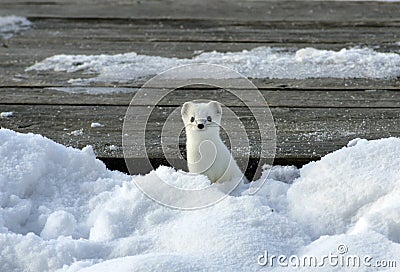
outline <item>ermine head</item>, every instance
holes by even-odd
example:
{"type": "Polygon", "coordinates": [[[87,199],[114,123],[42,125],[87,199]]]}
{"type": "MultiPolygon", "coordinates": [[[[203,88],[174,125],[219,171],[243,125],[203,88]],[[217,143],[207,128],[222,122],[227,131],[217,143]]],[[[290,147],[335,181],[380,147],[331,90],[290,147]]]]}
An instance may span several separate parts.
{"type": "Polygon", "coordinates": [[[192,132],[205,133],[206,131],[211,132],[219,132],[219,127],[221,122],[222,112],[221,104],[215,101],[212,101],[208,103],[201,103],[185,102],[181,110],[181,114],[187,133],[192,132]]]}

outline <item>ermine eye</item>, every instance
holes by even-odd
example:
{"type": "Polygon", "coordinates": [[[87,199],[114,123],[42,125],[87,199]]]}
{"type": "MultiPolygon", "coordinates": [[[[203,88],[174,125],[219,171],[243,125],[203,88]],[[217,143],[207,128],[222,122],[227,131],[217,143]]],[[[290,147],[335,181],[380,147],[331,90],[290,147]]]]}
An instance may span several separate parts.
{"type": "Polygon", "coordinates": [[[207,120],[208,122],[212,122],[212,120],[211,116],[207,116],[207,120]]]}
{"type": "Polygon", "coordinates": [[[191,117],[190,122],[194,122],[195,118],[193,117],[191,117]]]}

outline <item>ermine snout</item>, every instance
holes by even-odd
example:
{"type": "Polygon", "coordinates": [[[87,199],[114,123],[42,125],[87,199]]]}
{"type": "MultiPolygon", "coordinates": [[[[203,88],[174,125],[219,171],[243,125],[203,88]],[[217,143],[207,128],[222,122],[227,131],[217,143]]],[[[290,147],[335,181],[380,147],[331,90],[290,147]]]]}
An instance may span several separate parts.
{"type": "Polygon", "coordinates": [[[207,119],[198,119],[197,121],[196,119],[197,128],[199,129],[203,129],[205,128],[206,120],[207,119]]]}

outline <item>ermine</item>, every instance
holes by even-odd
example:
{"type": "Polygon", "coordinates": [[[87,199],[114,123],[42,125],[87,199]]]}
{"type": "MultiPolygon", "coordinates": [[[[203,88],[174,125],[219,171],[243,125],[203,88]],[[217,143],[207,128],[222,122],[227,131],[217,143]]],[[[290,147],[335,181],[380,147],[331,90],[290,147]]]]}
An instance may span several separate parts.
{"type": "Polygon", "coordinates": [[[244,176],[229,150],[223,142],[220,136],[220,126],[222,114],[222,109],[220,103],[214,101],[207,103],[201,103],[185,102],[181,110],[182,119],[185,126],[187,141],[186,139],[187,158],[188,168],[190,173],[196,173],[206,175],[212,183],[216,182],[221,183],[228,181],[234,181],[245,180],[244,176]]]}

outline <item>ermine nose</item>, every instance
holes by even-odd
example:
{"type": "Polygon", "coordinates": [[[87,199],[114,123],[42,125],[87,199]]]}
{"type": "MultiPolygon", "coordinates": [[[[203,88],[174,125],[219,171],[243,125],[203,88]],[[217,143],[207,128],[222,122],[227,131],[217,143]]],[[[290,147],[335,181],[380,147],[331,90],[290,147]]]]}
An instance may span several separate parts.
{"type": "Polygon", "coordinates": [[[203,129],[204,128],[204,124],[199,124],[196,126],[200,129],[203,129]]]}

